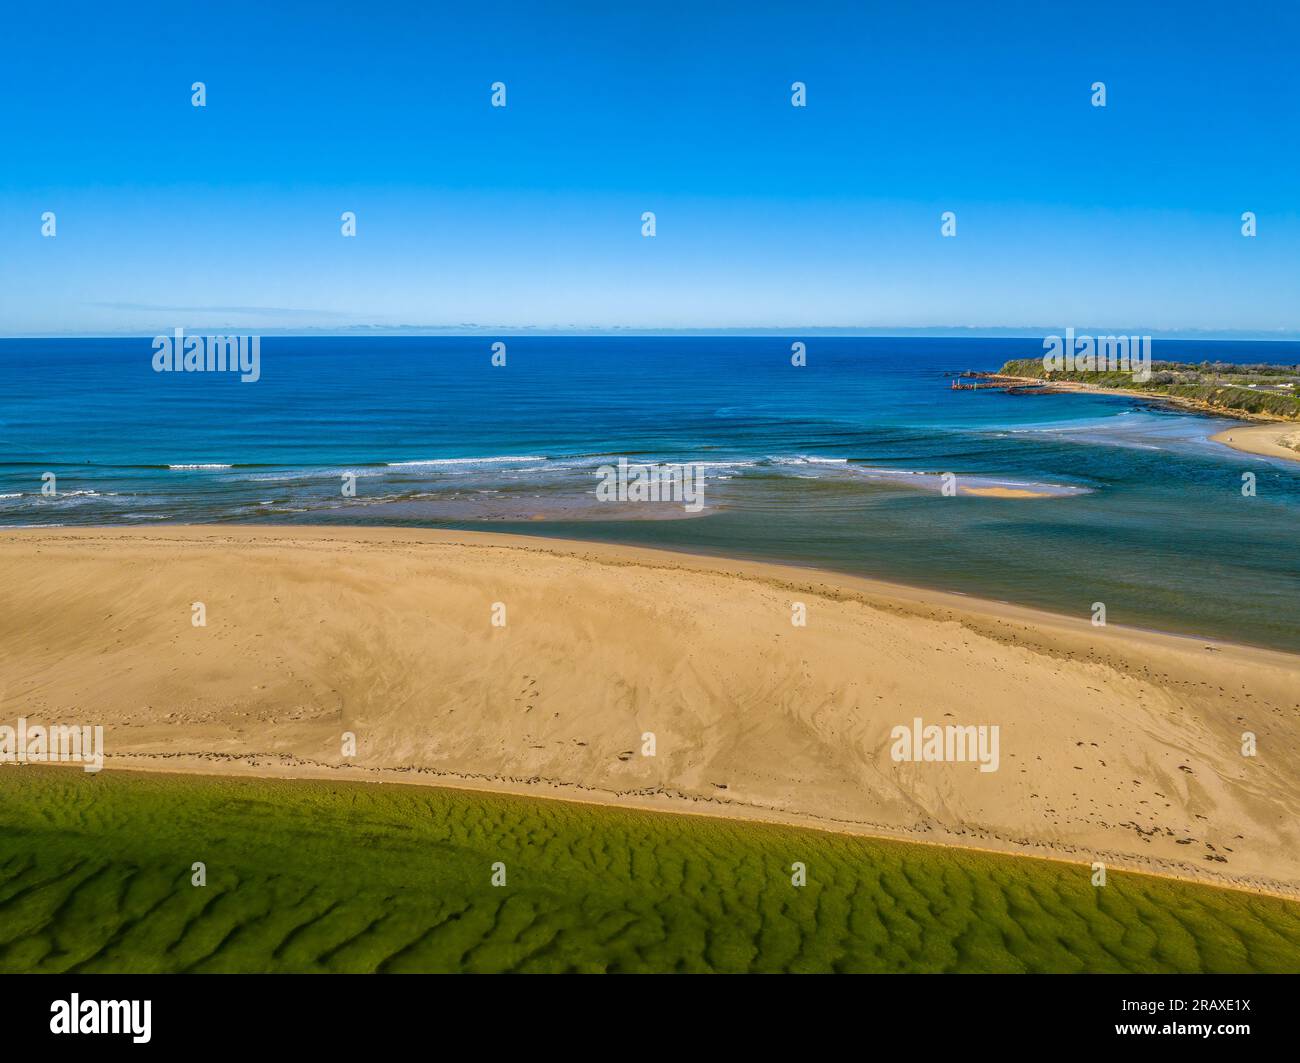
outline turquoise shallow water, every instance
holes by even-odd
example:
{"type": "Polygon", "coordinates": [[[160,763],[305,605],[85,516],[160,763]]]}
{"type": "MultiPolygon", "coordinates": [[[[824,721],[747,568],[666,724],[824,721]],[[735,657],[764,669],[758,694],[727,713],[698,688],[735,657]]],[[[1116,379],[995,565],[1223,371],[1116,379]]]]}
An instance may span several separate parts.
{"type": "MultiPolygon", "coordinates": [[[[260,380],[242,384],[235,375],[155,373],[149,339],[0,341],[0,525],[162,524],[170,522],[379,523],[475,528],[619,541],[820,566],[1087,615],[1102,600],[1113,622],[1300,650],[1300,465],[1239,454],[1206,440],[1228,421],[1160,410],[1124,397],[1015,395],[951,391],[946,374],[1042,354],[1039,340],[807,338],[808,365],[790,366],[790,338],[509,338],[505,367],[491,366],[491,338],[263,338],[260,380]],[[605,505],[595,499],[596,470],[624,456],[635,462],[702,463],[705,505],[694,517],[677,505],[605,505]],[[944,496],[938,489],[947,471],[964,487],[1003,486],[1050,493],[1034,500],[944,496]],[[1256,497],[1240,493],[1245,470],[1257,476],[1256,497]],[[56,476],[57,495],[40,493],[45,473],[56,476]],[[345,473],[355,474],[355,497],[341,490],[345,473]]],[[[1300,362],[1300,344],[1156,342],[1157,359],[1300,362]]]]}

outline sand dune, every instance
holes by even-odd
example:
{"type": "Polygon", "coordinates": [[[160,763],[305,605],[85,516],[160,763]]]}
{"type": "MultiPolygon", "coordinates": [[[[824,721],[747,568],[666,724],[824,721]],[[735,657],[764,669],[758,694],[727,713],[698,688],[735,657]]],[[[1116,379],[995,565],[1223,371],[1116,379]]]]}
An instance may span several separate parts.
{"type": "Polygon", "coordinates": [[[108,767],[420,781],[813,824],[859,832],[1056,856],[1300,894],[1300,657],[1127,630],[990,603],[810,570],[509,536],[402,529],[183,528],[17,531],[0,534],[0,719],[104,724],[108,767]],[[999,727],[999,768],[984,773],[976,763],[895,763],[891,728],[923,723],[999,727]],[[1257,735],[1258,756],[1242,756],[1242,732],[1257,735]],[[356,734],[356,757],[341,756],[341,735],[356,734]],[[791,624],[794,602],[806,605],[807,627],[791,624]],[[204,603],[207,626],[192,626],[192,603],[204,603]],[[493,626],[494,602],[505,605],[505,627],[493,626]],[[642,755],[645,733],[654,733],[656,756],[642,755]]]}

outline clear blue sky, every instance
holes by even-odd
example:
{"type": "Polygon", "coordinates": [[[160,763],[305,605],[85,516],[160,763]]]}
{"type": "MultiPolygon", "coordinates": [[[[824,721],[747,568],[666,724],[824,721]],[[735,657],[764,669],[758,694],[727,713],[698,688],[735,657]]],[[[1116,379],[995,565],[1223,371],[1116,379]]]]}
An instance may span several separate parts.
{"type": "Polygon", "coordinates": [[[9,4],[0,49],[0,334],[159,332],[173,327],[279,329],[480,323],[506,327],[1082,327],[1300,331],[1300,5],[1293,3],[588,3],[372,3],[9,4]],[[508,107],[489,107],[491,82],[507,83],[508,107]],[[358,237],[339,236],[342,211],[357,212],[358,237]],[[790,84],[807,82],[808,107],[790,107],[790,84]],[[943,210],[957,212],[957,238],[939,236],[943,210]],[[1259,237],[1241,237],[1239,216],[1257,212],[1259,237]],[[57,238],[41,238],[41,212],[57,212],[57,238]],[[191,82],[207,83],[207,108],[190,106],[191,82]],[[659,235],[642,239],[640,214],[655,211],[659,235]],[[1091,83],[1106,82],[1108,107],[1090,106],[1091,83]]]}

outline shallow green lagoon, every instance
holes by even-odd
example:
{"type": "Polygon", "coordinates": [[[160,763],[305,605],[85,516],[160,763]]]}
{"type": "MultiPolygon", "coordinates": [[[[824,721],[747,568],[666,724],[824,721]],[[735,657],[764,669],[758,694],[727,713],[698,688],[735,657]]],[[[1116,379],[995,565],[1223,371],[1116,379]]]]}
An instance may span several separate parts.
{"type": "Polygon", "coordinates": [[[848,837],[807,830],[432,788],[366,784],[218,779],[9,766],[0,768],[0,971],[261,971],[372,972],[433,971],[863,971],[1300,971],[1300,904],[1115,871],[1098,890],[1085,866],[848,837]],[[793,863],[806,864],[807,886],[791,885],[793,863]],[[194,862],[206,864],[207,886],[191,885],[194,862]],[[505,865],[505,886],[491,884],[497,863],[505,865]]]}

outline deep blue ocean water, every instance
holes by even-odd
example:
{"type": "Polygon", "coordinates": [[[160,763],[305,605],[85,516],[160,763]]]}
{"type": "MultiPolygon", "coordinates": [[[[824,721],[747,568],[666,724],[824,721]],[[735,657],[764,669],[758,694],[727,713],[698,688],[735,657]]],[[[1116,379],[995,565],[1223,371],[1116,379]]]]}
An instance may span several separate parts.
{"type": "MultiPolygon", "coordinates": [[[[170,522],[375,523],[473,528],[606,540],[808,564],[1088,615],[1094,602],[1105,602],[1110,622],[1300,649],[1300,465],[1237,453],[1206,438],[1233,422],[1164,410],[1125,397],[952,391],[946,373],[998,368],[1008,358],[1041,356],[1040,339],[807,338],[808,365],[790,365],[790,337],[506,337],[506,366],[490,364],[492,337],[265,338],[261,342],[261,380],[242,384],[236,374],[155,373],[150,339],[0,340],[0,525],[166,524],[170,522]],[[691,517],[678,506],[619,506],[595,501],[596,469],[622,456],[638,462],[705,462],[705,510],[691,517]],[[946,471],[967,487],[1003,486],[1051,493],[1047,498],[946,497],[937,489],[946,471]],[[1242,472],[1257,474],[1257,496],[1242,497],[1242,472]],[[45,472],[56,476],[56,496],[40,492],[45,472]],[[356,474],[354,498],[341,491],[346,473],[356,474]]],[[[1300,363],[1300,344],[1156,341],[1156,359],[1300,363]]]]}

